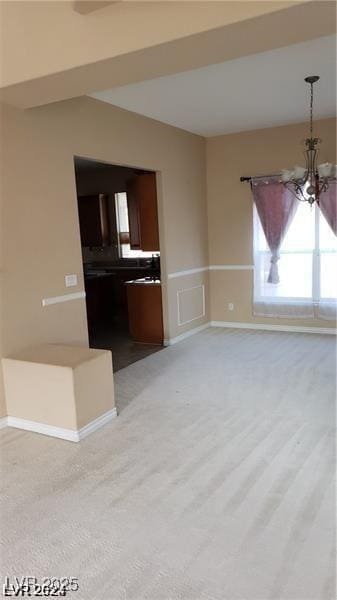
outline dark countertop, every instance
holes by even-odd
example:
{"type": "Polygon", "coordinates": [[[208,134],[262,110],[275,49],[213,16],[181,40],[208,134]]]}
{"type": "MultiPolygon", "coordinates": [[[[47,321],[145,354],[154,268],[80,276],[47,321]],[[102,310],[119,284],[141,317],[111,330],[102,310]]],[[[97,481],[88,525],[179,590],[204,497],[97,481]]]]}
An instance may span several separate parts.
{"type": "Polygon", "coordinates": [[[148,275],[151,276],[152,274],[159,277],[159,272],[152,269],[150,265],[134,266],[136,265],[123,265],[119,264],[115,265],[112,264],[104,265],[99,264],[95,265],[91,264],[90,266],[84,267],[84,275],[86,280],[108,277],[112,276],[116,273],[121,271],[126,272],[130,272],[130,277],[132,272],[144,273],[144,276],[148,275]]]}
{"type": "Polygon", "coordinates": [[[96,279],[101,278],[105,278],[113,276],[113,273],[110,273],[97,271],[96,273],[91,272],[85,274],[85,279],[88,280],[96,279]]]}
{"type": "Polygon", "coordinates": [[[104,264],[99,263],[95,264],[91,263],[90,265],[84,267],[85,272],[99,271],[101,272],[105,271],[126,270],[134,270],[147,271],[151,270],[151,265],[142,265],[138,266],[134,264],[120,264],[122,263],[115,264],[109,263],[111,264],[104,264]]]}

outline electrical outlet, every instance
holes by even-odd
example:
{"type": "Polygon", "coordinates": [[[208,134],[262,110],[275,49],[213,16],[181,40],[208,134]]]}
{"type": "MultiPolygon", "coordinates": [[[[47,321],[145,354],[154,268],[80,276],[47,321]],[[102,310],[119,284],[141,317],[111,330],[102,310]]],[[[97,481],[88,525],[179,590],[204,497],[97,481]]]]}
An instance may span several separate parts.
{"type": "Polygon", "coordinates": [[[65,275],[65,283],[66,287],[70,287],[77,286],[77,275],[75,274],[71,274],[69,275],[65,275]]]}
{"type": "Polygon", "coordinates": [[[233,311],[234,309],[234,304],[232,303],[228,303],[228,309],[229,311],[233,311]]]}

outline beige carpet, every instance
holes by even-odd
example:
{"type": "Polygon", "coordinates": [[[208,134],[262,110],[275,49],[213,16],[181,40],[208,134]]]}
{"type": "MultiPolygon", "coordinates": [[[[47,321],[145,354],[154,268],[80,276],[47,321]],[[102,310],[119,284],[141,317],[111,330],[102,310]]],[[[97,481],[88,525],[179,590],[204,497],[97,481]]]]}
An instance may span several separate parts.
{"type": "Polygon", "coordinates": [[[75,600],[333,600],[335,595],[335,338],[331,336],[211,329],[117,372],[116,378],[119,418],[78,445],[8,428],[1,432],[3,483],[1,522],[3,549],[1,575],[78,576],[81,589],[67,596],[75,600]]]}

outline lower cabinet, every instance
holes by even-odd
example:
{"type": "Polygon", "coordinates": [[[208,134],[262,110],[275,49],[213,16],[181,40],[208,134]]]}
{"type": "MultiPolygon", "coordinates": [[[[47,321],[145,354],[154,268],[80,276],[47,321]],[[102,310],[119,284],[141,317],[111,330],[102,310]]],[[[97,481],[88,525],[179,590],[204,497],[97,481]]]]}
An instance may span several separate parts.
{"type": "Polygon", "coordinates": [[[134,340],[139,342],[163,345],[163,327],[162,304],[162,292],[160,283],[145,282],[144,284],[131,282],[127,284],[127,294],[129,326],[130,333],[134,340]]]}
{"type": "Polygon", "coordinates": [[[112,287],[113,279],[110,275],[102,277],[93,277],[85,278],[86,302],[88,327],[90,336],[95,330],[103,327],[109,320],[113,301],[112,287]]]}

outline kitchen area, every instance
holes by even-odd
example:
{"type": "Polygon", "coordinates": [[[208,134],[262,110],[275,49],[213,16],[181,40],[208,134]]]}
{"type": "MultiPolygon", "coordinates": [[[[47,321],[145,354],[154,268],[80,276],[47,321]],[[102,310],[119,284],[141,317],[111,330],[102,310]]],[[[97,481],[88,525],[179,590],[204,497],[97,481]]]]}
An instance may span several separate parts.
{"type": "Polygon", "coordinates": [[[160,255],[156,179],[154,172],[113,165],[75,156],[74,160],[85,286],[89,341],[90,348],[108,349],[112,351],[114,372],[163,348],[163,336],[162,295],[160,273],[160,255]]]}

